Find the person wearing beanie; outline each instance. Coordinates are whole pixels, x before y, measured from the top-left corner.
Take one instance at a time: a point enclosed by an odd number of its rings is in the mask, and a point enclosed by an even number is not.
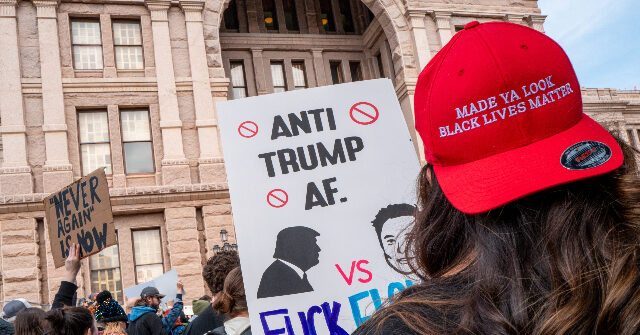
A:
[[[192,301],[194,317],[199,315],[209,306],[211,302],[211,298],[207,296],[203,296],[198,300],[194,300]],[[208,301],[205,297],[209,298]]]
[[[126,327],[128,319],[124,310],[117,301],[115,301],[109,291],[106,290],[96,295],[95,311],[94,315],[97,322],[102,325],[104,329],[101,335],[121,335],[126,334]]]

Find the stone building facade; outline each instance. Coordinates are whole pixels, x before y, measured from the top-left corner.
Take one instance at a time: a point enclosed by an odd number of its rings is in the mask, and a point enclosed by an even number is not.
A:
[[[186,285],[187,302],[208,292],[201,277],[202,264],[219,249],[237,248],[217,124],[215,102],[228,99],[382,77],[392,79],[418,153],[422,150],[413,128],[413,99],[418,72],[451,37],[469,21],[510,21],[543,31],[544,18],[534,0],[64,0],[0,0],[0,128],[2,148],[0,152],[0,301],[23,297],[29,301],[50,304],[64,271],[53,267],[42,204],[43,197],[98,167],[106,166],[119,244],[83,261],[79,284],[79,297],[107,288],[122,301],[122,289],[174,268]],[[640,92],[604,89],[583,89],[585,109],[635,147],[640,147]]]

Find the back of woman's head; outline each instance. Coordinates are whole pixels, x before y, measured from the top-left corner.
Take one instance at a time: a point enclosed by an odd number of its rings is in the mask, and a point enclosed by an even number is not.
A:
[[[42,309],[38,308],[27,308],[18,313],[15,320],[14,325],[16,335],[41,335],[44,331],[44,321],[45,313]]]
[[[247,311],[247,305],[241,270],[240,267],[236,267],[229,273],[225,279],[222,292],[216,298],[212,307],[222,314],[226,314],[229,318],[233,318],[242,313]]]
[[[637,334],[640,330],[640,182],[637,177],[633,153],[627,145],[621,143],[625,156],[625,165],[610,173],[545,190],[484,213],[471,215],[459,211],[447,200],[431,167],[424,167],[419,178],[419,203],[415,224],[408,236],[408,255],[414,255],[412,268],[425,282],[422,290],[412,290],[376,317],[381,318],[400,318],[420,332],[442,331],[442,323],[423,316],[418,312],[428,306],[446,314],[453,310],[457,320],[446,331],[478,334]],[[452,277],[464,278],[465,285],[457,294],[443,288],[443,283],[452,280],[451,273],[458,273]]]
[[[87,334],[87,331],[93,329],[94,321],[92,314],[87,308],[80,307],[55,308],[45,314],[46,327],[47,335],[83,335]]]

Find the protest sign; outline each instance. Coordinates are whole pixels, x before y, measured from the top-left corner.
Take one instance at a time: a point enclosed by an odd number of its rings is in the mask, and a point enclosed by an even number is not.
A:
[[[54,193],[44,199],[46,218],[53,260],[56,268],[63,266],[72,244],[77,242],[81,247],[81,257],[85,258],[102,250],[116,243],[116,235],[113,222],[113,218],[108,186],[104,168],[101,168]]]
[[[241,263],[252,328],[259,334],[348,334],[371,315],[384,299],[413,284],[404,254],[404,234],[415,209],[415,183],[420,167],[408,130],[391,81],[380,79],[262,96],[218,103],[217,108]]]
[[[171,270],[158,277],[146,282],[124,289],[124,293],[128,300],[129,298],[139,297],[143,289],[150,286],[157,288],[160,294],[164,294],[166,296],[160,300],[164,303],[175,300],[177,292],[177,284],[178,278],[176,270]]]

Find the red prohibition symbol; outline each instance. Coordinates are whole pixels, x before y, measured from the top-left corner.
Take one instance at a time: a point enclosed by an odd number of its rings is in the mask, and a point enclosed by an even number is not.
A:
[[[377,120],[379,116],[379,112],[376,106],[370,103],[366,102],[360,102],[353,105],[350,110],[350,116],[353,121],[361,125],[368,125],[373,123]]]
[[[270,191],[267,196],[267,201],[269,205],[275,208],[280,208],[286,205],[288,201],[288,195],[284,190],[280,189],[275,189],[271,191]]]
[[[245,138],[250,138],[255,136],[258,132],[258,125],[255,123],[251,121],[246,121],[242,123],[241,123],[239,127],[238,128],[239,135]]]

